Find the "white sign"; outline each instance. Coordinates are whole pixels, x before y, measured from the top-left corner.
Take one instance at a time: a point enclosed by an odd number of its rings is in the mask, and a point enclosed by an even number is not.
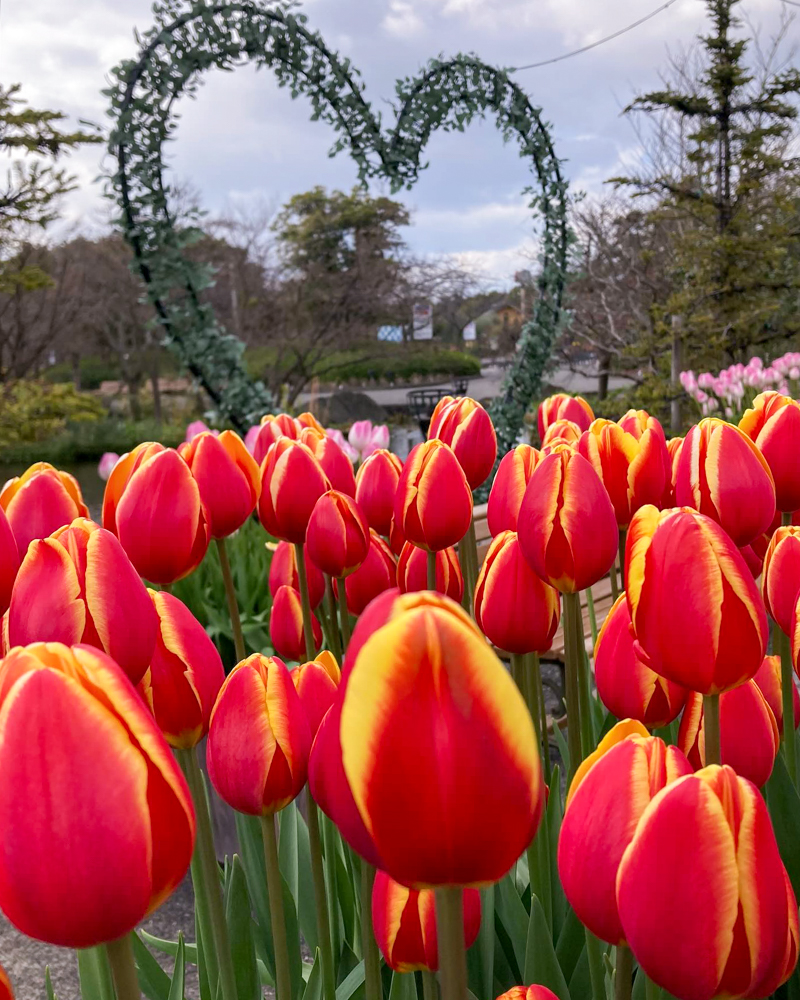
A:
[[[462,335],[464,341],[475,341],[477,336],[476,323],[475,321],[471,321],[463,328]]]
[[[428,340],[433,338],[433,318],[432,305],[429,303],[416,303],[413,307],[413,340]]]

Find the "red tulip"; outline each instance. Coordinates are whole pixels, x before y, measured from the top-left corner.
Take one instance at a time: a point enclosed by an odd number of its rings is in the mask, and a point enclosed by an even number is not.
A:
[[[427,553],[410,542],[406,542],[401,552],[397,567],[397,585],[402,593],[427,590]],[[460,603],[463,596],[464,580],[456,551],[453,547],[435,552],[436,568],[436,591],[443,594]]]
[[[765,657],[753,680],[758,686],[773,714],[778,727],[779,734],[783,734],[783,709],[781,683],[781,672],[780,655],[770,655]],[[793,683],[793,713],[795,730],[800,724],[800,695]]]
[[[439,439],[451,447],[463,470],[469,485],[473,490],[482,485],[491,473],[497,457],[497,441],[494,427],[487,411],[476,401],[468,397],[457,397],[445,396],[436,405],[429,424],[428,439]]]
[[[547,429],[541,441],[542,448],[559,443],[564,443],[572,446],[576,446],[583,432],[582,427],[573,421],[564,419],[558,419],[551,424]]]
[[[192,572],[203,559],[209,545],[209,526],[207,512],[201,500],[199,489],[187,464],[174,449],[166,449],[159,444],[143,443],[119,460],[106,483],[103,505],[103,527],[115,534],[139,575],[158,584],[170,584]]]
[[[88,517],[89,512],[84,502],[77,480],[67,472],[56,470],[50,463],[41,462],[31,465],[21,476],[8,480],[0,492],[0,506],[3,510],[16,540],[19,557],[23,557],[32,539],[47,537],[59,528],[80,517]]]
[[[87,519],[77,519],[69,527],[61,528],[48,538],[32,541],[20,568],[11,598],[8,627],[10,645],[15,646],[39,642],[60,642],[66,645],[87,644],[101,649],[115,660],[133,684],[138,683],[150,664],[156,643],[158,620],[145,587],[115,536]]]
[[[764,658],[767,636],[767,621],[763,601],[742,557],[726,533],[710,519],[687,508],[660,511],[649,505],[636,512],[628,531],[625,565],[628,604],[636,637],[637,656],[661,676],[703,694],[714,694],[733,688],[754,676]]]
[[[406,543],[406,539],[401,528],[393,515],[391,521],[388,539],[390,550],[398,559]]]
[[[13,532],[1,506],[0,509],[0,616],[6,612],[10,603],[12,591],[20,563],[17,545]]]
[[[763,560],[758,554],[752,544],[739,548],[740,553],[754,580],[758,580],[762,573],[763,569]]]
[[[416,970],[437,971],[439,966],[438,945],[434,893],[431,889],[414,890],[398,883],[383,871],[377,871],[373,885],[372,902],[372,921],[376,941],[388,966],[396,972],[412,972]],[[474,889],[464,889],[463,894],[464,941],[466,949],[471,947],[477,937],[481,922],[481,908],[480,893]]]
[[[631,719],[617,724],[602,740],[595,751],[581,765],[571,783],[558,843],[558,871],[566,897],[578,917],[593,934],[613,944],[625,944],[625,934],[617,907],[616,886],[620,863],[641,818],[651,801],[660,791],[680,777],[691,773],[692,768],[681,751],[648,734],[645,727]]]
[[[396,561],[389,546],[374,530],[370,530],[370,544],[366,559],[358,570],[348,576],[344,582],[347,607],[350,614],[357,616],[361,614],[370,602],[380,594],[396,585],[397,569]],[[334,590],[338,593],[338,584],[334,583]]]
[[[270,614],[269,631],[273,646],[280,656],[288,660],[301,662],[306,659],[306,650],[303,625],[303,616],[300,594],[294,588],[284,585],[279,588],[274,598]],[[315,649],[319,650],[322,643],[321,627],[317,618],[312,611],[312,627]]]
[[[650,729],[666,726],[680,714],[688,693],[685,688],[655,673],[638,657],[626,596],[623,592],[613,606],[601,628],[597,641],[594,666],[598,697],[615,717],[635,719]]]
[[[764,559],[762,583],[762,595],[768,612],[784,633],[791,635],[795,608],[800,590],[800,527],[793,525],[779,526],[773,534]]]
[[[189,790],[152,717],[121,670],[104,654],[83,645],[71,648],[54,642],[15,648],[0,664],[0,709],[3,737],[0,746],[0,815],[6,818],[0,860],[0,907],[15,927],[32,938],[67,947],[84,948],[121,937],[162,904],[181,882],[189,866],[194,843],[195,819]]]
[[[247,450],[241,438],[233,431],[225,430],[218,437],[209,432],[204,432],[179,447],[179,452],[188,465],[198,485],[200,496],[208,515],[211,538],[224,538],[240,528],[255,509],[261,489],[259,465]]]
[[[300,433],[300,441],[307,445],[316,458],[333,488],[353,498],[356,494],[356,486],[352,463],[340,446],[333,438],[312,427],[307,427]]]
[[[488,499],[487,518],[490,533],[493,537],[505,530],[517,530],[517,520],[527,485],[541,456],[535,448],[525,444],[517,446],[503,457],[499,464]]]
[[[306,428],[312,428],[320,433],[325,433],[325,429],[313,413],[306,411],[294,418],[294,422],[299,432]]]
[[[300,433],[294,420],[287,414],[280,414],[276,416],[268,415],[261,419],[259,431],[255,439],[253,449],[253,456],[256,462],[261,465],[271,445],[281,437],[285,436],[295,440]]]
[[[334,656],[329,650],[322,650],[315,660],[303,663],[291,671],[290,675],[307,717],[312,741],[316,735],[324,717],[334,702],[341,679],[341,672]]]
[[[613,507],[604,486],[588,461],[568,446],[556,445],[552,453],[544,457],[537,466],[529,482],[519,515],[518,526],[519,541],[523,554],[537,575],[560,591],[570,593],[585,589],[595,583],[608,573],[615,560],[618,546],[618,530]]]
[[[474,885],[496,881],[512,866],[536,833],[543,805],[543,784],[533,724],[524,702],[510,676],[475,627],[454,612],[420,601],[419,605],[399,615],[375,631],[360,648],[347,674],[340,728],[344,770],[356,805],[386,870],[392,877],[413,888],[447,885]],[[407,595],[399,600],[419,600],[427,595]]]
[[[582,431],[587,429],[594,418],[594,414],[591,407],[581,396],[574,397],[560,393],[549,397],[540,404],[538,410],[538,431],[540,440],[542,440],[549,426],[557,420],[564,419],[571,420],[580,426]]]
[[[361,566],[366,558],[370,544],[369,526],[363,513],[354,499],[350,496],[332,489],[325,493],[318,499],[309,519],[306,542],[309,558],[323,573],[339,578],[350,574]]]
[[[800,508],[800,468],[795,458],[800,450],[800,405],[793,399],[774,391],[767,391],[756,397],[751,408],[747,410],[739,422],[739,428],[755,443],[767,462],[775,482],[777,508],[781,511],[791,512]]]
[[[644,974],[675,997],[697,1000],[768,996],[791,975],[797,960],[797,904],[778,850],[766,805],[755,787],[728,767],[709,766],[670,785],[646,808],[622,860],[617,881],[617,902],[623,930]]]
[[[0,965],[0,1000],[14,1000],[14,992],[9,978],[5,970]]]
[[[403,465],[399,457],[384,449],[377,449],[359,467],[356,477],[356,500],[365,515],[370,526],[381,535],[389,537],[391,528],[394,500]]]
[[[417,445],[409,455],[399,480],[394,509],[394,517],[407,540],[429,551],[438,551],[456,544],[467,533],[472,517],[472,492],[460,464],[450,447],[436,438]]]
[[[667,450],[670,462],[670,475],[665,487],[665,493],[661,505],[662,509],[675,506],[676,505],[675,492],[675,486],[677,469],[684,440],[683,437],[678,436],[672,438],[667,441]]]
[[[286,585],[299,592],[299,578],[297,570],[296,550],[293,545],[282,540],[276,547],[271,560],[269,574],[269,586],[270,594],[274,598],[279,588]],[[312,609],[316,608],[322,601],[325,593],[325,581],[322,573],[315,564],[310,561],[308,551],[304,548],[304,560],[310,600]]]
[[[766,461],[753,442],[738,428],[717,418],[705,418],[687,434],[678,459],[675,478],[675,495],[677,504],[691,507],[720,524],[738,546],[746,545],[767,530],[774,516],[776,504],[774,481]]]
[[[477,580],[474,599],[475,620],[479,627],[494,645],[510,653],[544,652],[550,649],[560,618],[559,592],[540,579],[525,560],[515,531],[504,531],[493,540],[486,555]]]
[[[551,990],[544,986],[535,984],[528,986],[515,986],[506,992],[500,995],[496,1000],[560,1000]]]
[[[168,593],[150,590],[149,595],[157,614],[158,636],[151,663],[139,686],[140,694],[152,713],[164,737],[172,747],[188,749],[197,745],[207,733],[214,704],[225,679],[224,669],[217,649],[201,624],[181,601]]]
[[[283,436],[272,445],[261,466],[262,488],[258,505],[259,519],[267,532],[277,538],[297,544],[304,542],[309,519],[318,498],[331,488],[331,483],[311,450],[305,444]]]
[[[298,795],[306,781],[311,738],[306,714],[286,666],[277,658],[254,654],[238,664],[225,680],[212,713],[207,746],[208,777],[221,798],[237,811],[256,816],[269,815],[282,809]]]

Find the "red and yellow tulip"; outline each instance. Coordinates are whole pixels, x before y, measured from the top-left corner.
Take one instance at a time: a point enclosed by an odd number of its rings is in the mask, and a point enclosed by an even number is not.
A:
[[[358,616],[381,593],[396,586],[397,570],[397,562],[388,544],[374,530],[370,528],[370,544],[366,558],[358,569],[345,578],[344,583],[347,607],[350,614]],[[334,590],[338,593],[338,583],[334,583]]]
[[[356,489],[355,498],[370,525],[378,534],[386,537],[390,535],[395,496],[403,464],[396,455],[386,449],[377,449],[359,467],[356,477]]]
[[[299,436],[299,440],[309,448],[316,458],[333,488],[354,498],[356,490],[355,477],[351,461],[336,441],[322,430],[310,426],[303,429]]]
[[[203,432],[179,447],[179,452],[189,467],[196,482],[208,516],[211,538],[224,538],[240,528],[253,512],[260,494],[261,484],[259,465],[247,450],[241,438],[233,431],[225,430],[218,437],[210,432]]]
[[[405,539],[428,551],[438,551],[455,545],[467,533],[472,517],[472,492],[458,459],[448,445],[436,438],[416,445],[409,455],[399,480],[394,507],[394,517]]]
[[[756,397],[751,408],[745,412],[738,426],[756,445],[766,460],[774,480],[778,510],[788,512],[800,509],[800,468],[795,457],[800,451],[800,404],[789,397],[774,391],[767,391]]]
[[[296,549],[291,543],[280,541],[274,551],[271,559],[268,580],[270,594],[274,598],[279,588],[285,585],[290,587],[299,592],[300,588],[297,561]],[[307,549],[304,549],[304,561],[308,586],[310,603],[313,610],[322,602],[325,592],[325,582],[323,574],[309,558]]]
[[[14,584],[20,564],[19,552],[14,534],[1,506],[0,509],[0,615],[4,615],[9,606]]]
[[[306,781],[311,738],[307,716],[285,664],[278,658],[254,654],[238,664],[228,676],[220,692],[211,717],[207,747],[208,776],[221,798],[237,811],[256,816],[269,815],[282,809],[298,795]]]
[[[516,986],[499,996],[496,1000],[559,1000],[558,996],[545,986],[535,984],[528,986]]]
[[[767,655],[764,659],[761,666],[753,679],[758,686],[773,714],[778,727],[779,734],[783,733],[784,722],[781,683],[781,664],[779,655]],[[798,694],[797,687],[793,684],[792,694],[793,698],[793,708],[794,728],[797,729],[800,724],[800,694]]]
[[[270,612],[269,631],[273,646],[279,655],[288,660],[300,662],[306,660],[306,649],[303,624],[303,614],[300,593],[293,588],[285,585],[279,588],[275,595]],[[316,651],[320,649],[322,642],[321,626],[316,616],[312,611],[312,632]]]
[[[587,401],[578,395],[574,397],[567,394],[559,393],[547,398],[541,402],[538,409],[537,418],[539,438],[542,441],[548,428],[557,420],[566,419],[578,424],[582,431],[587,430],[594,418],[593,410]]]
[[[259,519],[267,532],[277,538],[297,544],[304,542],[311,513],[320,496],[331,489],[331,483],[314,454],[306,444],[287,437],[280,437],[270,448],[261,465],[262,486],[258,506]]]
[[[402,593],[427,590],[427,553],[410,542],[405,542],[399,558],[397,568],[397,585]],[[456,602],[460,602],[463,596],[464,582],[460,564],[455,548],[451,547],[435,552],[435,588],[437,592],[444,594]]]
[[[344,577],[355,571],[365,561],[370,545],[370,530],[366,518],[356,502],[351,496],[332,489],[323,494],[317,501],[310,516],[306,538],[306,546],[310,560],[324,573],[332,577]]]
[[[0,816],[3,822],[3,850],[0,856],[0,909],[21,932],[45,942],[80,949],[121,937],[161,904],[181,882],[189,866],[194,844],[195,816],[188,788],[152,717],[121,670],[107,655],[85,646],[69,648],[56,642],[15,648],[0,664]]]
[[[788,525],[778,527],[773,534],[764,559],[762,581],[762,595],[768,612],[783,632],[789,635],[792,631],[795,608],[800,590],[800,526]]]
[[[23,557],[32,539],[47,537],[59,528],[70,523],[77,518],[89,516],[78,482],[71,474],[56,469],[46,461],[32,464],[21,476],[7,481],[0,492],[0,506],[3,510],[16,540],[19,557]]]
[[[491,535],[495,536],[506,530],[516,531],[519,512],[528,483],[541,457],[540,452],[529,445],[518,445],[501,459],[489,494],[487,510],[487,521]]]
[[[477,489],[490,475],[497,457],[497,443],[495,430],[489,414],[478,402],[469,397],[457,397],[445,396],[437,404],[431,417],[428,434],[428,439],[439,439],[451,447],[463,470],[471,489]]]
[[[279,438],[285,436],[296,440],[300,432],[292,417],[287,414],[280,414],[276,416],[268,415],[262,417],[258,433],[255,439],[253,449],[253,457],[260,467],[271,445]]]
[[[291,671],[290,675],[307,717],[312,741],[316,735],[324,717],[335,701],[341,678],[340,668],[333,654],[327,650],[322,650],[314,660],[303,663]]]

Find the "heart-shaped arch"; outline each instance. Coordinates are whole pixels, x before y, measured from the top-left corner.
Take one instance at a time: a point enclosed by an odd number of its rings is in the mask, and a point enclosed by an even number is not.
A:
[[[213,3],[195,0],[188,6],[176,0],[162,0],[154,6],[156,25],[142,38],[138,60],[122,62],[113,72],[114,85],[107,91],[115,124],[108,144],[118,164],[111,182],[121,209],[119,221],[134,252],[136,262],[169,344],[211,397],[221,414],[243,429],[274,404],[264,385],[250,381],[241,362],[242,344],[224,330],[198,293],[211,282],[210,272],[183,253],[198,231],[173,225],[164,181],[162,150],[176,128],[173,104],[182,94],[195,94],[201,72],[212,67],[230,69],[248,61],[275,71],[279,84],[311,99],[313,118],[325,120],[339,134],[330,155],[345,149],[356,162],[360,179],[387,178],[393,190],[412,186],[420,173],[422,152],[433,130],[463,130],[475,116],[492,111],[505,140],[517,137],[521,155],[530,159],[537,182],[530,205],[543,216],[541,266],[533,317],[523,328],[517,354],[493,410],[501,455],[515,443],[529,403],[536,393],[558,329],[570,238],[566,216],[567,190],[547,127],[529,99],[505,71],[487,65],[474,56],[460,55],[446,61],[434,60],[421,75],[397,82],[397,121],[388,133],[365,99],[357,71],[326,47],[321,37],[306,26],[306,18],[285,6],[247,0]]]

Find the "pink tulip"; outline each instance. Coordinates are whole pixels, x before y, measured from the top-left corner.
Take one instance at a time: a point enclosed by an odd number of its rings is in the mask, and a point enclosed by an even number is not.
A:
[[[351,446],[360,454],[370,445],[372,439],[373,427],[371,420],[364,420],[362,421],[356,421],[351,427],[348,435],[348,439]]]
[[[245,436],[244,441],[245,446],[250,454],[254,454],[256,440],[260,429],[260,425],[252,425]]]
[[[212,433],[215,437],[219,437],[219,431],[210,429],[202,420],[197,420],[192,422],[187,426],[186,431],[185,441],[189,442],[202,433],[207,432]]]
[[[120,456],[116,453],[111,452],[107,452],[102,455],[98,465],[98,474],[105,482],[109,477]]]

